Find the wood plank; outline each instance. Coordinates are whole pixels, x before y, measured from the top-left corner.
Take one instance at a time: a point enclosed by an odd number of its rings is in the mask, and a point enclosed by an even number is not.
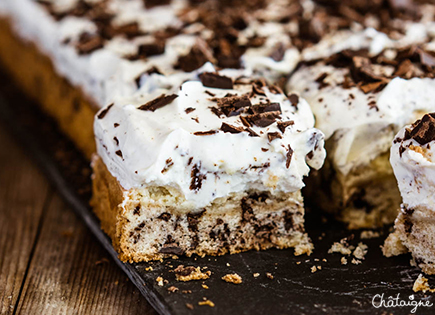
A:
[[[49,206],[42,227],[41,235],[35,250],[35,254],[31,263],[21,299],[17,310],[19,314],[156,314],[150,306],[135,287],[109,257],[80,220],[71,210],[68,209],[56,194]]]
[[[0,124],[0,163],[1,167],[0,174],[0,287],[0,314],[12,314],[15,305],[19,296],[22,282],[25,277],[26,271],[38,234],[38,227],[42,219],[44,205],[48,197],[49,186],[46,180],[37,168],[15,143]]]

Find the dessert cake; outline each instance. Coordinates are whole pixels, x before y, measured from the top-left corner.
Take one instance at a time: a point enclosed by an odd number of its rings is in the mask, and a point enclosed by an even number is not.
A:
[[[127,261],[147,261],[180,254],[217,255],[240,252],[252,249],[283,248],[295,247],[295,255],[311,253],[312,245],[304,229],[304,206],[300,190],[304,186],[303,177],[308,175],[310,166],[319,170],[325,157],[322,133],[313,127],[314,119],[308,104],[302,99],[293,94],[288,97],[276,86],[268,86],[263,79],[252,80],[229,70],[200,73],[197,80],[188,81],[173,90],[159,89],[149,94],[145,104],[116,103],[101,110],[94,121],[98,155],[93,160],[94,176],[93,203],[95,211],[101,220],[103,228],[112,239],[121,259]]]
[[[388,159],[388,148],[395,133],[419,114],[435,110],[429,99],[433,86],[435,6],[428,1],[371,0],[367,1],[281,0],[230,1],[204,0],[1,0],[0,5],[0,61],[27,93],[38,101],[89,159],[98,150],[94,160],[94,208],[123,259],[133,261],[154,259],[175,253],[217,254],[270,247],[296,247],[296,253],[310,252],[311,246],[303,228],[302,177],[308,175],[309,165],[317,170],[323,162],[323,134],[314,128],[312,113],[303,99],[307,99],[316,117],[316,127],[325,133],[329,153],[325,168],[309,183],[310,198],[334,213],[352,227],[373,227],[393,221],[400,198]],[[173,158],[170,152],[180,154],[182,146],[188,146],[192,162]],[[149,126],[156,126],[168,134],[164,136]],[[180,116],[161,115],[171,109]],[[235,151],[236,157],[216,158]],[[253,148],[240,151],[248,142]],[[201,144],[212,153],[196,147]],[[194,91],[184,96],[184,90]],[[166,147],[175,141],[174,148]]]
[[[287,89],[296,92],[308,101],[316,118],[316,127],[325,133],[328,158],[324,167],[308,186],[317,199],[317,204],[324,209],[335,214],[351,228],[372,228],[393,222],[399,208],[400,198],[388,158],[391,141],[400,128],[412,122],[423,113],[435,111],[433,99],[435,84],[434,75],[435,57],[431,35],[433,24],[432,19],[422,13],[418,21],[413,21],[411,16],[399,23],[390,22],[388,35],[369,28],[365,29],[363,33],[356,32],[342,43],[336,43],[342,47],[346,42],[348,48],[328,57],[324,57],[314,51],[322,45],[312,47],[309,56],[307,49],[303,63],[289,79]],[[402,28],[401,35],[392,35],[396,24]],[[434,7],[422,6],[420,10],[430,8],[433,15]]]
[[[387,257],[410,251],[413,257],[413,263],[419,267],[427,274],[435,274],[435,232],[434,214],[435,178],[434,174],[435,164],[435,114],[431,113],[424,116],[413,124],[402,129],[395,138],[391,150],[391,162],[398,184],[402,198],[401,210],[395,222],[395,232],[388,237],[383,248],[384,253]]]

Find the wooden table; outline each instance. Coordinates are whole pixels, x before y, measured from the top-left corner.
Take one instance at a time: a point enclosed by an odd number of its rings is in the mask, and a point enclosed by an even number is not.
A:
[[[125,275],[121,272],[80,220],[65,204],[34,163],[14,141],[0,124],[0,314],[150,314],[156,313]]]

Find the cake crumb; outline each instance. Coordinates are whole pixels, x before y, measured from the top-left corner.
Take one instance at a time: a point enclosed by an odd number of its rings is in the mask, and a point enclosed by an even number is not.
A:
[[[209,289],[209,288],[206,284],[202,284],[202,287],[205,289]]]
[[[361,261],[354,258],[353,258],[351,262],[352,264],[357,265],[361,264],[362,262]]]
[[[383,246],[382,247],[381,245],[382,251],[385,257],[390,257],[400,255],[408,252],[408,250],[402,243],[399,236],[399,234],[396,230],[396,232],[390,234],[385,241]]]
[[[184,267],[184,265],[179,265],[174,271],[176,276],[176,280],[178,281],[182,281],[187,282],[185,281],[200,280],[205,280],[209,278],[211,274],[211,272],[210,271],[202,272],[199,267],[195,267],[191,266]]]
[[[360,242],[354,251],[353,254],[354,257],[360,260],[364,260],[366,255],[368,251],[368,246]]]
[[[314,273],[317,271],[317,267],[316,266],[312,266],[311,268],[311,272]]]
[[[260,275],[260,273],[254,273],[253,276],[255,278],[259,277]]]
[[[215,307],[215,304],[211,301],[207,299],[207,300],[202,301],[198,302],[198,305],[202,306],[206,305],[211,307]]]
[[[380,233],[376,231],[366,230],[361,232],[360,237],[362,239],[371,239],[380,237]]]
[[[145,268],[146,271],[153,271],[153,269],[150,265],[149,267]]]
[[[194,308],[192,304],[190,303],[186,303],[186,307],[191,310],[195,309]]]
[[[176,288],[178,287],[172,286],[168,288],[168,291],[172,293],[174,293],[180,289]]]
[[[267,272],[266,275],[267,278],[273,280],[274,278],[274,277],[271,273]]]
[[[327,259],[323,258],[322,260],[323,262],[327,262]]]
[[[353,246],[348,244],[347,239],[348,238],[343,238],[345,239],[340,240],[340,242],[334,242],[332,246],[328,251],[329,254],[334,253],[340,253],[343,255],[349,255],[351,254],[355,247]]]
[[[230,264],[228,263],[226,263],[226,266],[230,267]]]
[[[164,279],[160,276],[156,278],[156,283],[157,281],[158,286],[162,286],[160,287],[164,286]]]
[[[341,260],[341,264],[343,265],[347,265],[348,262],[347,261],[346,257],[342,257]]]
[[[301,261],[299,261],[295,263],[298,265],[301,264]]]
[[[242,283],[242,279],[240,275],[233,273],[235,274],[226,274],[226,275],[222,277],[222,281],[223,280],[230,283],[238,284]]]
[[[428,292],[433,293],[435,292],[435,288],[433,289],[431,289],[429,283],[428,284],[428,279],[423,276],[423,274],[420,274],[416,280],[413,286],[413,291],[416,292],[422,291],[424,293]]]
[[[190,290],[182,290],[182,293],[185,294],[190,294],[193,292]]]

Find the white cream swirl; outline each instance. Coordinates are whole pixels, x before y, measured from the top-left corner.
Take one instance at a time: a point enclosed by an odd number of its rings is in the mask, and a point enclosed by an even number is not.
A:
[[[303,187],[303,177],[309,173],[309,166],[317,169],[322,166],[325,156],[323,134],[313,127],[314,119],[308,104],[301,98],[294,106],[285,95],[272,93],[268,88],[264,88],[266,96],[256,95],[249,97],[252,105],[268,102],[278,103],[281,109],[280,119],[266,127],[251,126],[251,129],[259,136],[250,136],[248,132],[230,133],[221,131],[221,124],[226,123],[235,127],[245,127],[238,116],[227,117],[224,115],[219,117],[210,109],[217,106],[215,99],[224,97],[229,94],[238,96],[249,95],[252,89],[252,84],[235,84],[233,89],[222,89],[206,87],[199,81],[189,81],[173,92],[166,90],[165,94],[177,93],[177,97],[169,104],[152,112],[138,109],[138,104],[114,104],[102,119],[95,118],[95,128],[97,150],[110,171],[126,190],[134,187],[163,186],[175,188],[190,202],[199,207],[205,206],[217,198],[252,189],[274,193],[297,191]],[[158,89],[149,94],[148,101],[157,98],[164,90]],[[278,127],[277,122],[293,121],[282,132]],[[217,132],[209,135],[199,135],[194,133],[215,130]],[[269,133],[276,133],[277,137],[271,140]]]

